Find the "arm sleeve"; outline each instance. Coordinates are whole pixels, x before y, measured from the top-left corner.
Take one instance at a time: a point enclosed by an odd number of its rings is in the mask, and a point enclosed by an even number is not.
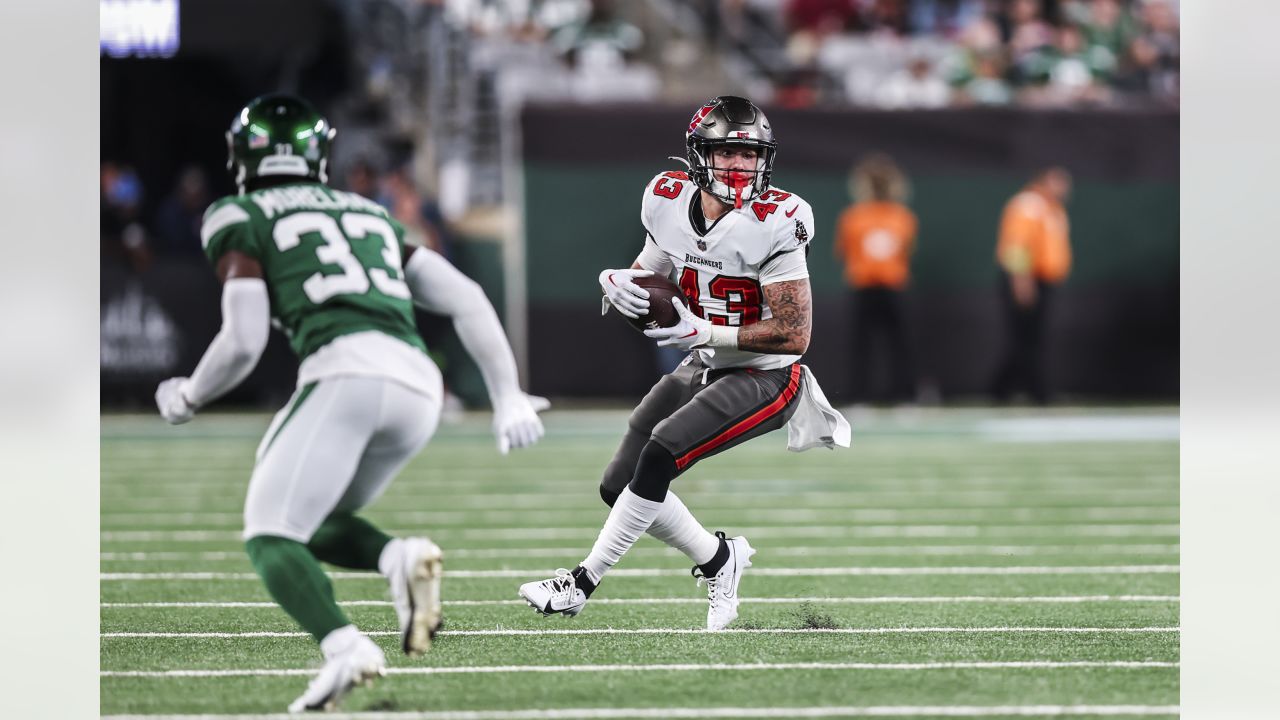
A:
[[[222,324],[220,330],[208,347],[186,386],[186,399],[191,405],[199,407],[223,395],[244,380],[257,363],[267,344],[270,324],[270,304],[266,283],[260,278],[232,278],[224,284],[222,296]]]
[[[808,278],[807,259],[810,240],[814,232],[814,221],[812,209],[807,203],[802,202],[793,218],[786,219],[776,225],[771,254],[761,265],[759,274],[761,286],[774,283]]]
[[[405,266],[405,278],[415,303],[427,311],[450,316],[460,340],[479,368],[493,402],[520,390],[515,360],[495,311],[480,286],[459,271],[440,255],[426,247],[415,249]]]

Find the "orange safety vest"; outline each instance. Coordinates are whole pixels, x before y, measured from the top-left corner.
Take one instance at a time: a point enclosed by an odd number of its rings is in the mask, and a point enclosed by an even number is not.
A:
[[[909,280],[909,260],[914,247],[917,228],[917,218],[906,206],[894,202],[871,201],[856,204],[846,209],[839,218],[835,246],[836,256],[845,259],[845,280],[856,288],[884,287],[901,290]]]
[[[1037,280],[1058,284],[1068,276],[1072,260],[1069,239],[1069,226],[1066,212],[1061,204],[1038,191],[1029,189],[1020,192],[1007,203],[1004,210],[996,252],[997,261],[1006,272],[1017,273],[1030,271]]]

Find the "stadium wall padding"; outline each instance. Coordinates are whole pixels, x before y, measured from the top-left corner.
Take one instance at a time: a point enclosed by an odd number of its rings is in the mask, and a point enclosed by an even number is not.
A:
[[[780,143],[773,185],[801,194],[814,207],[816,226],[809,263],[815,297],[815,329],[806,362],[814,368],[833,402],[847,401],[851,307],[832,250],[834,220],[847,203],[848,168],[868,151],[893,154],[912,180],[911,206],[921,222],[907,310],[922,382],[945,400],[984,394],[1003,348],[1003,321],[998,303],[994,247],[1002,206],[1037,169],[1062,164],[1075,174],[1075,191],[1068,206],[1075,265],[1052,314],[1050,376],[1060,395],[1102,400],[1176,400],[1178,393],[1178,115],[1176,111],[1088,112],[988,110],[911,112],[767,110]],[[644,239],[638,215],[642,191],[654,173],[682,167],[666,156],[684,154],[682,140],[690,109],[655,106],[534,106],[527,107],[522,117],[528,270],[531,391],[552,396],[639,397],[657,377],[657,360],[650,341],[613,316],[600,317],[596,277],[602,268],[630,266]]]

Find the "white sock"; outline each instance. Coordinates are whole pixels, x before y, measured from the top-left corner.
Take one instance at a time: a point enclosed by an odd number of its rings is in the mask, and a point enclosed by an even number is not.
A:
[[[687,508],[674,492],[669,491],[658,515],[648,529],[648,534],[681,551],[697,565],[702,565],[710,561],[718,551],[720,539],[705,529]]]
[[[632,547],[651,525],[664,504],[641,498],[628,488],[623,489],[604,524],[591,551],[581,564],[592,581],[598,584],[605,573]]]
[[[378,571],[385,577],[389,577],[391,569],[394,567],[393,563],[398,562],[404,540],[400,538],[394,538],[385,545],[379,556],[378,563]]]
[[[320,646],[325,658],[328,659],[349,649],[353,643],[358,642],[362,635],[354,625],[350,624],[331,631],[321,641]]]

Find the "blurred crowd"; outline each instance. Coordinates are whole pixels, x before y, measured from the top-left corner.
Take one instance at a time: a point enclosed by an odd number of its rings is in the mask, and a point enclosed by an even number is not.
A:
[[[137,172],[131,166],[104,161],[100,168],[100,223],[101,255],[103,263],[116,263],[134,273],[145,272],[156,258],[200,259],[203,255],[200,231],[204,211],[216,197],[205,171],[197,165],[186,166],[166,194],[151,199]],[[453,243],[451,233],[434,200],[415,186],[406,165],[381,170],[368,160],[359,157],[333,186],[352,191],[376,200],[385,207],[405,226],[410,243],[427,246],[449,257]]]
[[[1079,106],[1145,102],[1178,102],[1179,46],[1179,9],[1177,0],[792,0],[782,3],[754,0],[733,0],[721,4],[744,17],[758,12],[785,32],[785,57],[792,71],[780,86],[779,103],[804,106],[821,100],[833,90],[850,103],[889,109],[979,105]],[[745,19],[725,27],[749,28]],[[750,38],[747,30],[739,30],[738,39]]]
[[[1178,102],[1179,0],[700,0],[624,3],[611,0],[426,0],[417,5],[437,7],[443,19],[478,40],[498,40],[494,59],[513,80],[515,96],[580,100],[647,99],[670,94],[694,76],[730,83],[760,101],[799,107],[831,102],[890,109],[980,105],[1072,106]],[[723,73],[707,72],[709,65],[723,65]]]

